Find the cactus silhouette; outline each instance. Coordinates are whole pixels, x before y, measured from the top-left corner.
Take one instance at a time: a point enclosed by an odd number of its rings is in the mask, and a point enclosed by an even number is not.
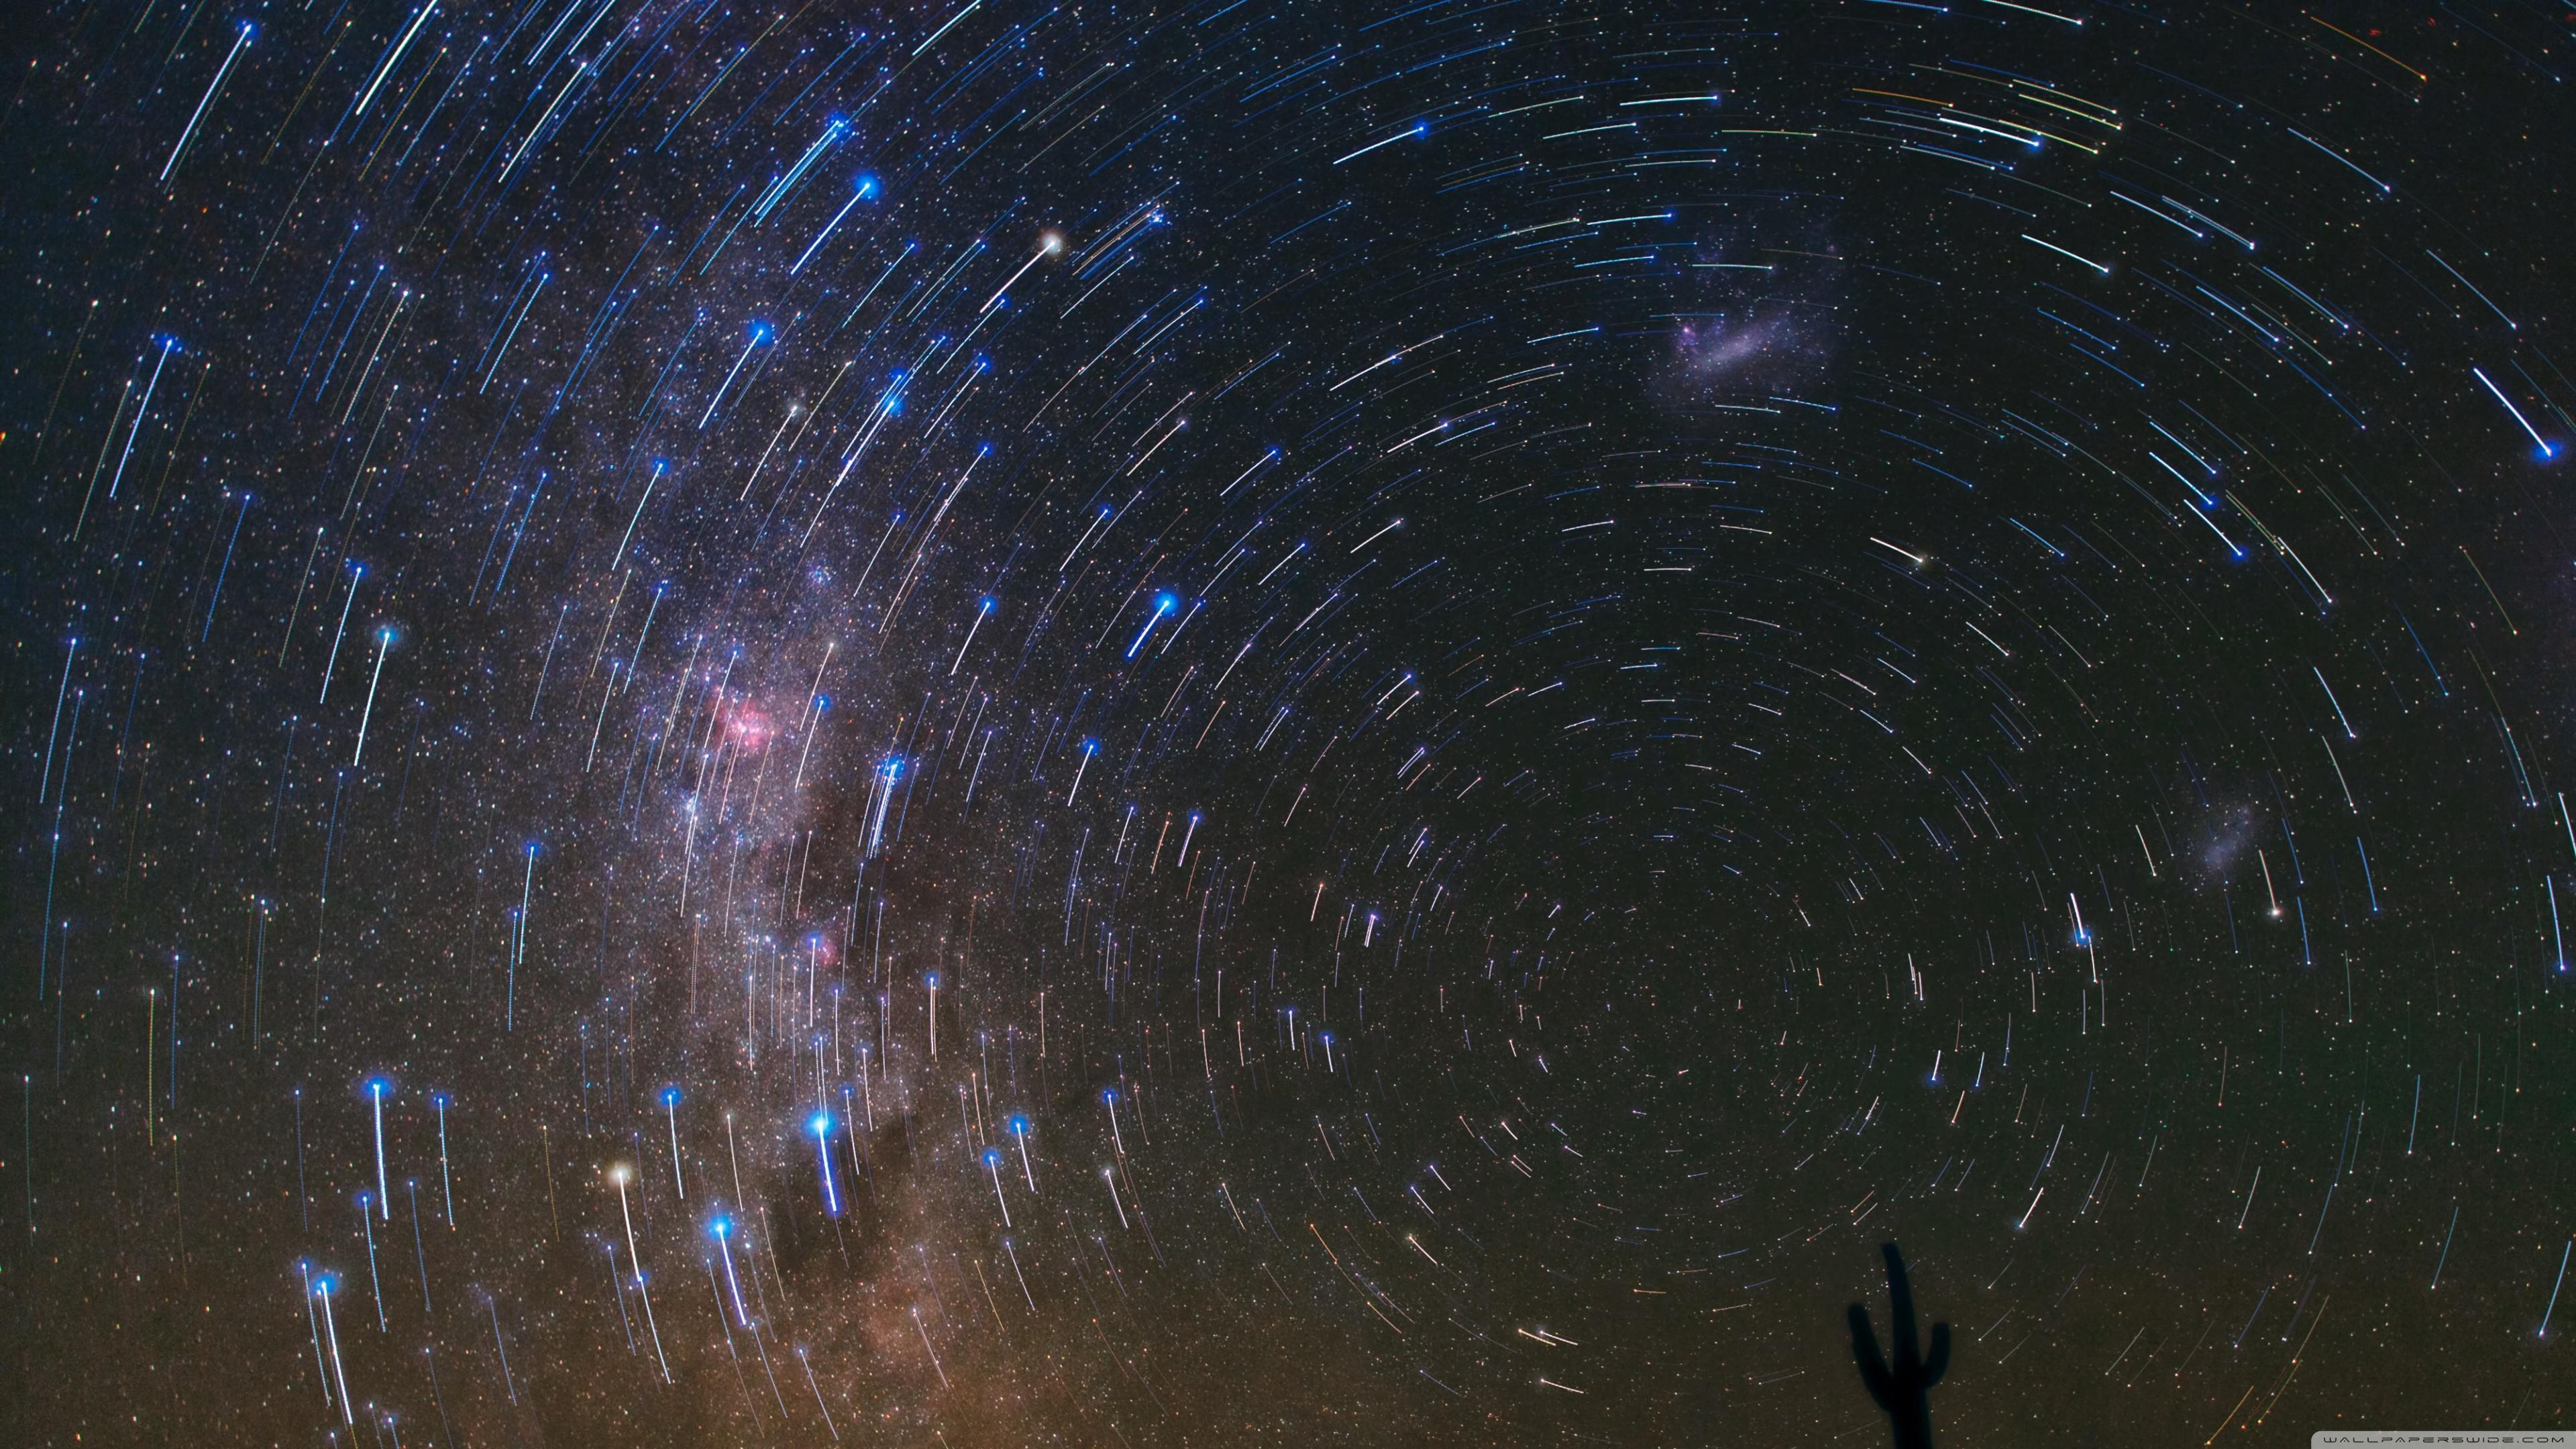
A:
[[[1915,1313],[1905,1264],[1895,1243],[1882,1244],[1892,1310],[1891,1336],[1894,1353],[1893,1366],[1881,1352],[1865,1305],[1854,1303],[1848,1310],[1855,1359],[1870,1394],[1890,1418],[1895,1449],[1931,1449],[1932,1435],[1927,1393],[1944,1375],[1950,1355],[1949,1324],[1937,1321],[1931,1328],[1929,1355],[1918,1352]]]

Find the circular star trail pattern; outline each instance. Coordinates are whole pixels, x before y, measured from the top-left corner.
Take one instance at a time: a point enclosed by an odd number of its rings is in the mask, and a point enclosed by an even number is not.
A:
[[[2576,831],[2560,781],[2569,633],[2566,110],[2571,17],[2544,6],[2274,8],[1880,0],[1726,8],[1587,3],[748,5],[701,0],[99,1],[32,12],[5,120],[10,296],[6,1044],[20,1120],[0,1150],[15,1443],[423,1444],[1866,1443],[1884,1428],[1851,1371],[1843,1305],[1878,1296],[1876,1244],[1901,1240],[1958,1347],[1934,1415],[1962,1443],[2302,1442],[2311,1429],[2566,1426]]]

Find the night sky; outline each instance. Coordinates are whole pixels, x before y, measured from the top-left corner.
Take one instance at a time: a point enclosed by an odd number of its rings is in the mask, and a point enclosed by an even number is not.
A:
[[[0,572],[0,1067],[0,1440],[33,1446],[1873,1445],[1888,1431],[1853,1370],[1845,1305],[1885,1306],[1877,1245],[1895,1239],[1957,1346],[1933,1416],[1956,1445],[2305,1444],[2314,1429],[2576,1429],[2576,1041],[2570,679],[2576,679],[2576,344],[2562,306],[2576,260],[2576,13],[2538,4],[1683,3],[946,0],[918,8],[717,0],[89,0],[17,11],[0,121],[0,508],[15,554]]]

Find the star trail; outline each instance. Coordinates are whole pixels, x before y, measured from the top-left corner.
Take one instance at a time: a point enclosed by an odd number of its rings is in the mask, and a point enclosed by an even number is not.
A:
[[[1844,1305],[1880,1301],[1883,1241],[1955,1339],[1930,1412],[1945,1443],[2304,1445],[2317,1429],[2574,1429],[2576,815],[2553,765],[2571,739],[2576,343],[2564,337],[2576,13],[2557,6],[1830,0],[1706,7],[1604,0],[930,0],[922,6],[684,0],[68,0],[24,11],[0,129],[11,289],[0,454],[17,557],[2,569],[0,1052],[17,1121],[0,1132],[0,1437],[24,1445],[1869,1445],[1889,1431],[1855,1371]]]

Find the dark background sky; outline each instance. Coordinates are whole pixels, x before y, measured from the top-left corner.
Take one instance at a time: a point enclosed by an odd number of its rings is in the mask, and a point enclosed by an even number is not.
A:
[[[1947,1441],[1989,1444],[2303,1443],[2316,1428],[2566,1428],[2576,1097],[2561,912],[2576,912],[2576,832],[2563,797],[2576,381],[2562,369],[2572,15],[2542,6],[1583,5],[976,4],[927,10],[587,0],[515,6],[124,1],[30,11],[1,129],[10,325],[0,423],[7,526],[0,1031],[23,1122],[0,1137],[5,1437],[24,1444],[1868,1444],[1885,1429],[1852,1373],[1842,1318],[1894,1236],[1959,1345],[1934,1413]]]

